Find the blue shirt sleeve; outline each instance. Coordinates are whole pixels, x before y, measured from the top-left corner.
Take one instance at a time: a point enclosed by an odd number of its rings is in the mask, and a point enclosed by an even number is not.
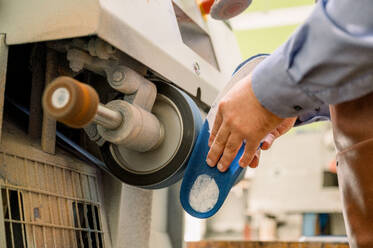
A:
[[[320,0],[316,5],[312,13],[305,23],[298,28],[288,41],[256,67],[252,76],[252,86],[255,94],[262,105],[275,114],[281,117],[302,116],[314,112],[330,104],[336,104],[358,98],[373,91],[373,0]]]
[[[323,121],[329,121],[330,119],[329,105],[323,105],[318,109],[299,115],[294,125],[295,126],[299,126],[309,124],[314,122]]]

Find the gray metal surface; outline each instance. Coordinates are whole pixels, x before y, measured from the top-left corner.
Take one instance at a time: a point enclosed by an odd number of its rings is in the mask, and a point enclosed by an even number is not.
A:
[[[153,192],[148,190],[144,190],[126,185],[123,184],[122,193],[125,200],[122,204],[121,209],[122,212],[125,213],[127,218],[123,219],[120,225],[120,232],[119,237],[118,248],[145,248],[149,247],[149,243],[151,220],[152,200]]]
[[[202,28],[199,23],[190,18],[175,2],[173,5],[178,25],[183,42],[191,49],[195,52],[210,64],[218,70],[219,70],[219,66],[216,58],[214,48],[209,35],[208,30],[203,28],[205,26],[203,21],[201,22]]]
[[[168,210],[167,227],[167,231],[169,235],[171,243],[173,248],[182,248],[184,244],[184,215],[185,213],[182,207],[179,199],[180,197],[180,191],[181,181],[180,183],[175,184],[168,188],[168,204],[167,206]]]
[[[118,248],[148,248],[149,244],[150,232],[152,219],[151,218],[152,209],[153,191],[140,189],[126,185],[108,175],[103,175],[104,194],[105,196],[104,205],[108,218],[111,239],[113,247]]]

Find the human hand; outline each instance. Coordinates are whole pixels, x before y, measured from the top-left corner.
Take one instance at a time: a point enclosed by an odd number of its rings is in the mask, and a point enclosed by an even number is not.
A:
[[[248,77],[244,78],[231,88],[227,94],[220,101],[218,110],[210,136],[209,143],[210,149],[206,161],[209,166],[214,166],[218,163],[218,169],[222,172],[226,171],[236,155],[244,140],[246,141],[245,150],[239,162],[241,167],[245,167],[252,163],[255,156],[259,161],[258,149],[260,142],[266,135],[270,133],[283,122],[283,119],[275,115],[263,107],[257,99],[251,87],[251,74]],[[270,145],[274,140],[268,142]]]
[[[286,133],[293,127],[295,122],[297,118],[295,117],[293,118],[287,118],[282,121],[275,129],[268,134],[266,136],[262,141],[261,144],[260,149],[257,150],[252,160],[249,164],[249,167],[254,168],[256,168],[259,164],[260,157],[261,153],[261,150],[266,150],[270,149],[274,141],[281,136]]]
[[[297,119],[297,117],[293,117],[291,118],[287,118],[283,120],[280,124],[263,139],[261,147],[262,150],[268,150],[272,145],[275,139],[279,138],[281,136],[286,133],[294,126],[295,122]]]

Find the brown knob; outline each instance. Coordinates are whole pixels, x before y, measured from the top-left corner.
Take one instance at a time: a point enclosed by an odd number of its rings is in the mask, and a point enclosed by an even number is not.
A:
[[[99,98],[97,93],[91,86],[82,83],[70,77],[63,76],[55,79],[45,89],[42,101],[44,111],[59,121],[73,128],[82,128],[91,122],[96,114],[99,102]]]

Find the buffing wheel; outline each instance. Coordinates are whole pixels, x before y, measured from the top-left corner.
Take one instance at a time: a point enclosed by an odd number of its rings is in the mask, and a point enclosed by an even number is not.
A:
[[[132,151],[120,145],[117,145],[106,142],[101,148],[101,152],[105,163],[119,179],[126,183],[131,185],[148,189],[156,189],[170,186],[182,178],[186,165],[202,125],[202,121],[200,111],[192,99],[180,90],[166,83],[156,83],[158,94],[152,112],[159,120],[163,124],[165,132],[165,138],[161,145],[154,150],[146,152],[140,152]]]
[[[54,118],[61,122],[62,122],[71,127],[77,128],[81,128],[90,123],[94,118],[99,102],[99,98],[95,90],[91,86],[81,83],[73,78],[62,76],[55,79],[47,86],[42,99],[43,109]]]

